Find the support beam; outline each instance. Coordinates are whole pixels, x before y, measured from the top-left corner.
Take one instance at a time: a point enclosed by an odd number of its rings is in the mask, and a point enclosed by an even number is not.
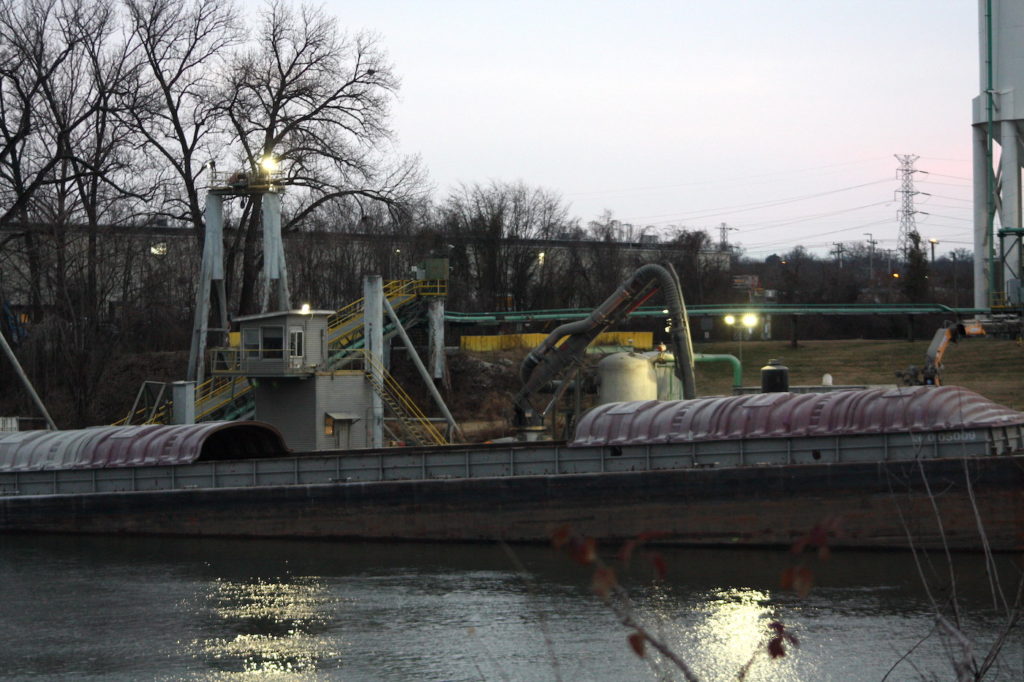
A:
[[[451,434],[459,434],[464,439],[458,426],[418,354],[396,313],[388,300],[382,296],[383,305],[397,332],[407,349],[410,357],[438,407],[447,421]]]
[[[382,385],[381,365],[384,355],[384,336],[383,332],[384,322],[383,293],[382,278],[378,275],[364,276],[364,326],[365,352],[377,360],[370,365],[377,384]],[[368,421],[368,439],[372,448],[379,448],[383,446],[383,419],[384,413],[382,400],[376,391],[371,391],[371,417]]]
[[[17,358],[2,332],[0,330],[0,344],[8,358],[11,362],[20,380],[36,406],[46,421],[48,426],[48,430],[58,430],[54,422],[38,394],[36,392],[30,380],[23,370]]]
[[[223,255],[223,197],[211,193],[207,195],[204,216],[206,225],[203,251],[197,293],[187,379],[200,384],[205,378],[205,356],[210,329],[209,322],[211,307],[211,293],[215,292],[218,300],[218,327],[213,330],[222,333],[222,343],[226,338],[229,326],[225,297]]]
[[[281,231],[281,196],[275,192],[267,192],[262,195],[263,248],[264,256],[264,275],[263,312],[290,309],[290,298],[286,262]]]
[[[445,298],[430,298],[427,303],[428,313],[428,327],[429,345],[428,352],[430,373],[435,381],[441,380],[447,391],[448,387],[448,374],[446,370],[445,341]]]
[[[1019,140],[1016,121],[1005,120],[1000,123],[1000,135],[1001,155],[1000,159],[1001,175],[1000,225],[1004,228],[1021,228],[1021,173],[1019,149]],[[1004,265],[1003,272],[1002,291],[1007,292],[1010,279],[1020,278],[1020,260],[1019,249],[1015,248],[1015,241],[1011,239],[1004,250],[1001,243],[1000,251]]]

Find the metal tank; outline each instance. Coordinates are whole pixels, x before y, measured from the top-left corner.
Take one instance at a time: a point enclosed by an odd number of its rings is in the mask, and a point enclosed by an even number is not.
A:
[[[679,400],[684,398],[683,386],[675,371],[675,358],[673,353],[665,351],[656,351],[644,353],[644,355],[651,363],[655,373],[657,384],[657,399],[662,401],[669,400]]]
[[[598,404],[658,399],[658,378],[651,360],[643,354],[631,352],[611,354],[603,359],[596,365],[599,383],[598,396]]]
[[[1021,203],[1021,158],[1019,152],[1024,114],[1024,4],[1019,0],[979,0],[980,93],[973,101],[974,245],[974,306],[987,309],[992,303],[1019,301],[1020,253],[1022,220]]]

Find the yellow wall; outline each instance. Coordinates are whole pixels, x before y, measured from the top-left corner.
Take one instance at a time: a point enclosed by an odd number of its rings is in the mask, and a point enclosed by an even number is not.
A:
[[[460,345],[461,350],[478,351],[489,351],[506,350],[518,348],[533,348],[539,345],[548,335],[543,333],[529,333],[525,334],[513,334],[478,336],[461,336]],[[623,346],[629,346],[642,349],[650,349],[653,345],[653,332],[608,332],[600,334],[594,341],[594,345]]]

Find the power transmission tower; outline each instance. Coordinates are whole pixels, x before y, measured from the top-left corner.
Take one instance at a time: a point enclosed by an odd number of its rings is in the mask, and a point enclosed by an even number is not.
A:
[[[900,188],[898,192],[901,196],[898,214],[899,229],[897,244],[898,251],[905,260],[907,258],[910,246],[910,235],[916,232],[916,221],[914,216],[917,212],[914,207],[914,197],[917,193],[914,188],[913,174],[919,172],[912,167],[914,163],[920,156],[910,154],[902,155],[896,154],[895,157],[901,164],[898,170],[900,178]]]
[[[739,228],[730,227],[724,222],[719,225],[720,235],[720,246],[719,244],[720,251],[729,251],[728,232],[731,231],[737,231]]]

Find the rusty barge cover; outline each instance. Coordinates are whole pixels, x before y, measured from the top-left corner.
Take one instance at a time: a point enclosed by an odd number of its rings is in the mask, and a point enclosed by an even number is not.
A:
[[[801,394],[789,393],[768,393],[678,401],[645,401],[610,403],[593,408],[580,421],[572,447],[604,445],[635,445],[703,441],[926,432],[1024,425],[1024,413],[997,404],[972,391],[956,386],[919,386],[900,388]]]

